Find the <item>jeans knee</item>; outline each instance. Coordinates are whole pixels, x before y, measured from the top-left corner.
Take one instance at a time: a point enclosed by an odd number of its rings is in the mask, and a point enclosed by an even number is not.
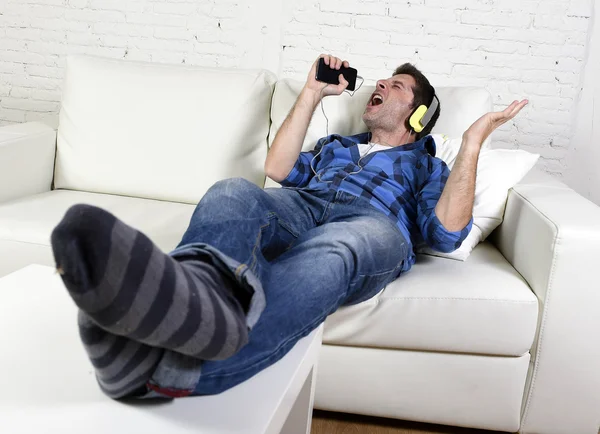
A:
[[[328,247],[328,252],[330,255],[330,259],[332,263],[340,262],[338,263],[343,269],[347,271],[352,272],[357,268],[359,259],[353,246],[343,241],[339,240],[333,240]]]
[[[239,177],[237,178],[231,178],[218,181],[209,188],[203,198],[204,201],[213,199],[221,202],[228,199],[239,199],[246,201],[260,193],[261,191],[260,187],[245,179]]]
[[[232,196],[239,195],[246,195],[255,191],[260,188],[244,178],[237,177],[235,178],[230,178],[217,181],[207,192],[215,191],[222,195],[224,194]]]
[[[218,181],[210,187],[198,203],[194,212],[194,216],[200,214],[206,217],[209,214],[222,217],[224,215],[242,215],[247,213],[252,204],[258,203],[259,196],[262,192],[262,189],[244,178],[232,178]]]

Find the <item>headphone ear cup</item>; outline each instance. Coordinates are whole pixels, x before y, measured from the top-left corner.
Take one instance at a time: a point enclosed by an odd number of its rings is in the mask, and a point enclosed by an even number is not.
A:
[[[417,133],[423,132],[424,127],[421,122],[428,108],[424,105],[420,105],[410,117],[409,122],[410,127]]]

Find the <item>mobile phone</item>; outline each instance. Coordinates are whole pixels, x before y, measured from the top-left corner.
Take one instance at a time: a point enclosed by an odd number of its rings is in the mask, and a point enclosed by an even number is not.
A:
[[[342,65],[339,70],[333,69],[324,63],[324,58],[320,58],[317,67],[316,76],[316,80],[327,83],[337,85],[339,84],[339,74],[343,74],[344,77],[349,84],[348,85],[347,90],[354,91],[356,83],[357,75],[357,70],[353,68],[349,67],[347,68]]]

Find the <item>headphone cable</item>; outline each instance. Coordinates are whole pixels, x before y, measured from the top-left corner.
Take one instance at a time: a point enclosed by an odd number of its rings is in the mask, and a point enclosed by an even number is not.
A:
[[[325,112],[323,104],[323,92],[327,86],[326,86],[321,90],[320,97],[320,103],[323,114],[326,120],[326,137],[330,136],[329,135],[328,128],[329,120]],[[322,153],[323,146],[319,151],[312,159],[310,163],[310,167],[313,172],[319,181],[323,183],[330,183],[334,181],[322,181],[320,176],[315,170],[313,166],[313,161]],[[362,158],[368,154],[375,144],[376,143],[372,143],[370,147],[364,155],[360,157],[359,162],[358,160],[359,171],[355,172],[348,173],[342,180],[342,181],[346,179],[346,177],[352,174],[356,174],[360,172],[363,168],[360,164]],[[344,92],[349,94],[352,97],[361,88],[365,81],[363,77],[359,76],[356,77],[361,79],[361,83],[352,93],[348,90],[344,90]]]

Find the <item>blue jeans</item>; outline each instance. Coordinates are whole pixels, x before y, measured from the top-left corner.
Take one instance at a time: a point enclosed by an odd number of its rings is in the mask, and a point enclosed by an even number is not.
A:
[[[207,192],[197,206],[181,242],[176,250],[170,254],[174,257],[195,254],[209,258],[224,271],[230,273],[240,284],[240,291],[245,291],[252,299],[248,313],[249,343],[227,361],[203,361],[194,380],[194,395],[216,394],[237,385],[282,358],[299,339],[307,335],[342,305],[359,303],[372,297],[399,276],[403,262],[408,256],[409,244],[391,219],[364,199],[342,191],[301,189],[288,187],[262,189],[241,177],[216,182]]]

